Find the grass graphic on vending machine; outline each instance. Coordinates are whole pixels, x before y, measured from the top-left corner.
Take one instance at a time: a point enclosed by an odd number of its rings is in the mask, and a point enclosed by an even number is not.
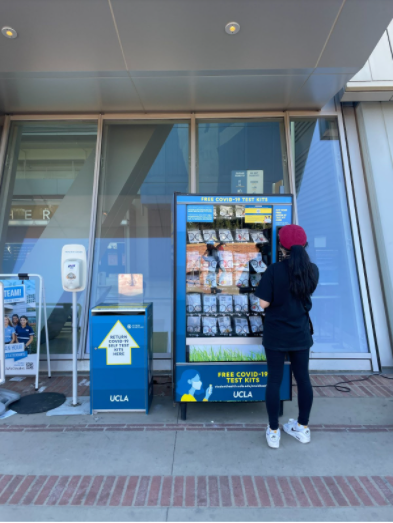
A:
[[[240,349],[222,349],[221,347],[215,348],[212,347],[204,349],[195,347],[190,350],[189,362],[220,361],[266,361],[266,357],[264,353],[251,351],[246,355]]]

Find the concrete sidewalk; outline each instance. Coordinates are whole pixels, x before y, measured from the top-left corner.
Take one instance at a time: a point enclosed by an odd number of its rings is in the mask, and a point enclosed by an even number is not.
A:
[[[312,442],[305,446],[283,433],[279,451],[267,448],[264,433],[267,417],[264,404],[190,404],[187,422],[180,422],[178,407],[174,407],[170,397],[156,397],[150,414],[102,414],[95,416],[48,417],[43,414],[26,416],[16,415],[0,422],[2,449],[0,464],[0,511],[2,520],[109,521],[149,520],[276,521],[393,521],[393,382],[386,380],[384,397],[316,397],[311,418]],[[285,404],[285,419],[296,416],[296,399]]]

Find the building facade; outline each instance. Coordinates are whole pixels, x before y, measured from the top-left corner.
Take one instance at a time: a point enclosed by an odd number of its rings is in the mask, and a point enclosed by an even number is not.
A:
[[[386,30],[364,66],[348,83],[341,97],[349,148],[351,149],[353,170],[359,181],[354,187],[362,192],[359,197],[367,207],[367,211],[370,215],[371,227],[367,234],[367,238],[373,238],[373,243],[366,243],[365,251],[373,252],[376,256],[368,260],[370,279],[375,281],[369,287],[374,292],[373,301],[376,333],[380,338],[378,345],[385,354],[382,359],[385,364],[391,366],[390,350],[393,330],[393,265],[391,260],[393,253],[393,237],[390,225],[391,221],[389,196],[393,188],[392,154],[393,108],[393,22]]]
[[[353,79],[381,36],[386,41],[385,20],[393,17],[392,3],[380,1],[376,16],[371,2],[365,2],[361,11],[354,2],[283,2],[287,13],[279,19],[276,2],[266,2],[257,13],[253,2],[195,2],[200,9],[183,2],[153,2],[158,12],[146,11],[146,2],[99,1],[80,0],[74,40],[91,13],[106,35],[98,39],[90,25],[85,31],[80,56],[63,56],[64,48],[77,51],[77,44],[63,29],[71,10],[62,12],[60,4],[44,3],[48,18],[56,16],[59,42],[52,45],[58,50],[54,57],[41,34],[32,34],[37,58],[28,63],[20,54],[24,47],[25,17],[8,7],[20,29],[17,40],[6,42],[8,55],[0,63],[2,74],[3,123],[1,144],[0,227],[1,274],[41,273],[45,283],[52,369],[70,371],[72,354],[71,295],[63,291],[60,276],[61,250],[64,244],[83,243],[88,253],[88,286],[78,297],[78,352],[80,369],[89,369],[89,309],[100,303],[116,303],[122,299],[119,284],[122,274],[143,274],[144,300],[153,303],[154,370],[170,370],[173,332],[172,206],[173,192],[217,194],[231,192],[231,170],[263,170],[263,193],[294,193],[296,221],[307,230],[310,257],[320,268],[320,284],[314,296],[312,316],[315,330],[310,367],[315,370],[376,370],[393,365],[392,341],[392,244],[388,199],[393,181],[390,150],[393,146],[389,102],[349,100]],[[235,16],[242,26],[239,35],[226,35],[223,28]],[[179,29],[191,18],[204,29],[206,37],[191,28],[186,35]],[[274,36],[274,24],[290,23],[283,43]],[[352,32],[354,24],[360,35],[372,16],[374,23],[361,40]],[[253,37],[256,13],[265,29]],[[312,18],[319,23],[319,31],[310,30]],[[150,38],[137,27],[140,20]],[[148,50],[133,53],[134,45]],[[167,34],[157,22],[167,23]],[[132,26],[131,36],[127,30],[127,20]],[[167,11],[176,8],[175,18]],[[20,60],[16,69],[11,59]]]

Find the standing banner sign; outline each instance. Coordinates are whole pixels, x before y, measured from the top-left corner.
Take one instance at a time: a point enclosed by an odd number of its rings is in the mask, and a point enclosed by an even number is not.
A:
[[[0,278],[8,278],[2,281],[4,286],[4,323],[3,327],[5,336],[5,374],[10,375],[35,375],[35,390],[38,390],[41,337],[41,327],[45,328],[48,377],[51,377],[49,338],[44,285],[42,276],[38,274],[0,274]],[[41,322],[42,310],[44,318],[44,326]],[[36,284],[34,279],[38,279],[38,287]]]
[[[36,375],[38,365],[37,358],[37,325],[36,302],[36,288],[34,280],[27,280],[22,283],[20,280],[3,280],[4,290],[4,295],[5,317],[4,323],[5,339],[5,373],[11,375]],[[32,335],[33,341],[29,343]]]

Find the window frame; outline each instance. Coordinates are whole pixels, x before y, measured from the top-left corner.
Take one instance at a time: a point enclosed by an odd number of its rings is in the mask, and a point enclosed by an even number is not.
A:
[[[283,118],[284,122],[286,153],[290,189],[294,196],[294,220],[298,222],[296,203],[294,166],[292,152],[290,127],[292,118],[310,118],[337,117],[341,155],[343,166],[345,187],[359,281],[361,298],[364,314],[366,331],[370,350],[369,354],[354,353],[349,354],[320,353],[311,355],[311,368],[322,370],[341,368],[339,360],[352,360],[348,366],[354,370],[379,370],[378,361],[365,267],[363,262],[361,240],[358,224],[357,211],[355,202],[341,106],[337,97],[330,109],[318,111],[269,111],[262,112],[166,113],[153,113],[149,114],[133,113],[80,114],[74,115],[5,115],[0,147],[0,189],[4,170],[11,120],[33,121],[96,120],[98,124],[96,151],[89,244],[89,252],[93,254],[96,229],[99,177],[101,168],[101,155],[103,124],[105,120],[188,120],[190,124],[189,185],[191,193],[195,193],[197,185],[197,135],[196,128],[198,120],[255,119]],[[84,351],[87,341],[89,307],[85,307],[77,358],[88,360],[90,356]],[[93,261],[93,256],[89,256],[86,304],[90,303]],[[154,357],[158,364],[160,359],[171,359],[171,354],[154,353]],[[53,359],[71,359],[72,355],[52,355]],[[338,360],[338,366],[333,362],[328,360]]]

